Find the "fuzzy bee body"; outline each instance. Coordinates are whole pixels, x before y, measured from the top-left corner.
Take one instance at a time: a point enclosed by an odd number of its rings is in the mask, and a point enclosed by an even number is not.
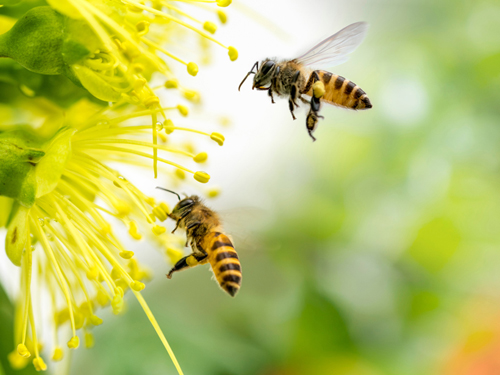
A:
[[[223,233],[222,225],[218,216],[215,212],[203,204],[201,200],[198,196],[194,195],[181,200],[175,207],[169,217],[175,220],[177,224],[173,232],[178,228],[185,229],[187,239],[186,246],[190,245],[193,251],[191,254],[179,260],[166,276],[171,279],[173,273],[188,268],[203,264],[209,263],[217,281],[222,289],[232,296],[235,296],[241,285],[242,274],[241,267],[238,256],[231,241],[227,235]]]
[[[266,59],[261,62],[261,67],[257,61],[240,84],[239,89],[250,74],[255,74],[252,89],[267,90],[274,104],[273,94],[289,97],[289,108],[293,118],[295,120],[294,109],[298,106],[297,99],[311,106],[305,123],[311,139],[316,140],[312,134],[316,128],[319,117],[320,103],[326,103],[349,109],[360,110],[372,108],[372,104],[364,91],[353,82],[324,70],[313,70],[308,67],[320,63],[334,65],[345,61],[347,57],[363,40],[367,27],[366,23],[356,23],[346,27],[318,44],[301,56],[292,60],[279,61],[272,59]],[[324,85],[324,91],[319,95],[315,95],[314,84],[319,81]],[[310,100],[305,99],[302,95],[311,96]],[[257,68],[256,72],[252,71]]]
[[[349,109],[360,110],[372,108],[372,105],[366,93],[358,86],[353,82],[341,76],[333,74],[323,70],[317,71],[320,80],[325,85],[325,94],[321,97],[321,101],[324,102]],[[308,88],[305,88],[305,95],[313,96],[312,87]]]

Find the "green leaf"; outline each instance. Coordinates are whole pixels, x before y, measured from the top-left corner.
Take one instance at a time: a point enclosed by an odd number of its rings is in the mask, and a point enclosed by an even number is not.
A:
[[[35,166],[46,153],[40,149],[40,142],[30,133],[20,126],[20,129],[8,132],[0,133],[0,160],[3,160],[0,164],[0,195],[14,198],[23,205],[30,208],[34,203],[36,192]]]
[[[36,73],[53,75],[54,74],[62,74],[64,63],[61,51],[64,37],[64,20],[62,16],[48,6],[34,8],[29,11],[21,18],[17,22],[8,32],[0,36],[0,57],[9,57],[18,62],[27,69]]]

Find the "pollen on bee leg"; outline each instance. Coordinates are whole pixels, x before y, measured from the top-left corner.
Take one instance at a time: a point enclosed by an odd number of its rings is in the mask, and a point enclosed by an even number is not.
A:
[[[320,98],[325,94],[325,87],[323,82],[321,81],[316,81],[312,86],[313,94],[315,97],[319,99]]]

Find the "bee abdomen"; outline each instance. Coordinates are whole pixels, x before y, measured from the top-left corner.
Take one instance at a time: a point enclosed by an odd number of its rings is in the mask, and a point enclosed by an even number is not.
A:
[[[238,256],[230,239],[224,234],[221,233],[214,237],[210,249],[211,251],[209,260],[216,278],[222,289],[232,296],[236,294],[240,288],[242,276],[241,269],[241,265],[239,261]]]
[[[337,105],[351,109],[359,110],[372,108],[372,105],[366,93],[358,86],[353,82],[341,76],[325,71],[319,71],[320,80],[325,84],[325,94],[321,99],[332,104]]]

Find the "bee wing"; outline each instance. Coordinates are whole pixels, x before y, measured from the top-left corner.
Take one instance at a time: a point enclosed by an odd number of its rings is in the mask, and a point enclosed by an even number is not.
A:
[[[318,66],[319,63],[326,68],[343,63],[348,59],[348,54],[352,53],[362,42],[366,34],[368,28],[368,24],[364,22],[357,22],[346,27],[319,43],[304,54],[294,60],[299,63],[307,66],[312,65]]]

